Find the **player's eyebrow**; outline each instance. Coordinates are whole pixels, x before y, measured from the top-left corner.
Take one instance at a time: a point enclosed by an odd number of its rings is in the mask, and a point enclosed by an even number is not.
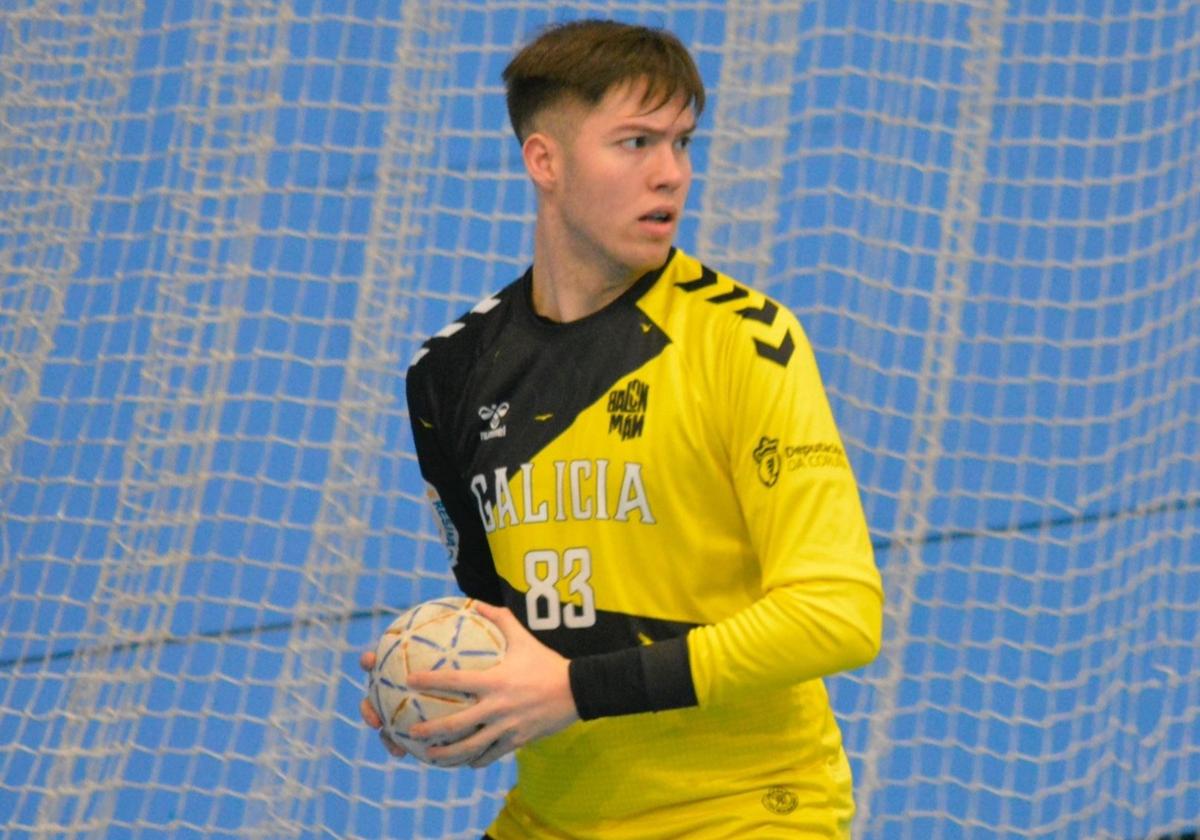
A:
[[[696,122],[692,122],[685,127],[674,131],[669,127],[665,129],[656,125],[634,118],[618,124],[611,130],[615,134],[620,133],[635,132],[643,134],[660,135],[676,134],[682,136],[694,134],[696,130]]]

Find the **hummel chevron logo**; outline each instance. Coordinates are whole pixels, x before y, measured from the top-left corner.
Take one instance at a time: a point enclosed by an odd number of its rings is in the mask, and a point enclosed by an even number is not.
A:
[[[795,346],[790,330],[786,330],[782,339],[777,346],[756,338],[754,342],[758,355],[783,367],[787,366],[795,350]],[[767,326],[773,325],[779,311],[778,305],[769,299],[764,299],[762,306],[746,306],[735,311],[738,316]],[[706,266],[701,266],[701,276],[692,280],[676,282],[676,286],[685,292],[691,293],[716,286],[719,282],[716,273]],[[717,305],[739,301],[750,296],[750,292],[744,287],[732,282],[732,289],[706,298],[706,302]]]
[[[706,266],[701,266],[702,273],[700,277],[690,281],[685,281],[677,282],[676,285],[684,291],[691,293],[716,284],[717,280],[716,273]]]
[[[737,314],[746,319],[756,321],[765,325],[769,326],[773,323],[778,311],[778,306],[772,301],[767,299],[761,307],[756,308],[748,307],[738,310]]]
[[[777,347],[758,339],[754,341],[758,355],[781,366],[786,367],[795,349],[794,342],[789,330],[785,332],[783,339]]]
[[[730,302],[744,298],[749,296],[749,291],[743,287],[734,284],[733,289],[728,292],[708,298],[707,301],[714,304],[721,304]]]

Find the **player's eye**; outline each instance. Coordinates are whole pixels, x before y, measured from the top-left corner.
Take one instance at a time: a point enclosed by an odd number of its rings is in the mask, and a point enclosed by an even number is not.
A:
[[[685,135],[676,140],[676,148],[682,151],[689,148],[692,143],[693,139],[691,135]]]
[[[626,138],[619,144],[624,148],[632,150],[645,148],[648,144],[648,137],[643,135]]]

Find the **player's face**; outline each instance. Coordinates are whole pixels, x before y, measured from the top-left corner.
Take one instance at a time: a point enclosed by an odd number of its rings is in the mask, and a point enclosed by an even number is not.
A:
[[[681,95],[649,111],[642,98],[644,87],[638,84],[617,86],[594,108],[579,111],[582,117],[565,142],[560,214],[567,243],[579,258],[593,262],[612,278],[632,279],[663,264],[673,242],[693,175],[689,147],[695,127],[694,111]]]

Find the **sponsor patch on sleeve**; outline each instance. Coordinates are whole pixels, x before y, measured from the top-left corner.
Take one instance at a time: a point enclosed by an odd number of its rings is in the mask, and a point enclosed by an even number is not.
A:
[[[782,444],[780,439],[763,435],[753,453],[753,457],[756,464],[760,481],[767,487],[773,487],[783,473],[822,468],[849,469],[849,464],[844,451],[841,446],[835,443],[818,443],[794,445]]]
[[[426,494],[431,504],[442,539],[448,553],[448,557],[451,566],[456,565],[459,551],[459,533],[436,489],[433,485],[426,483]]]
[[[824,442],[798,445],[791,445],[783,447],[783,454],[786,469],[790,471],[805,469],[826,468],[849,469],[849,464],[844,451],[841,446],[835,443]]]

